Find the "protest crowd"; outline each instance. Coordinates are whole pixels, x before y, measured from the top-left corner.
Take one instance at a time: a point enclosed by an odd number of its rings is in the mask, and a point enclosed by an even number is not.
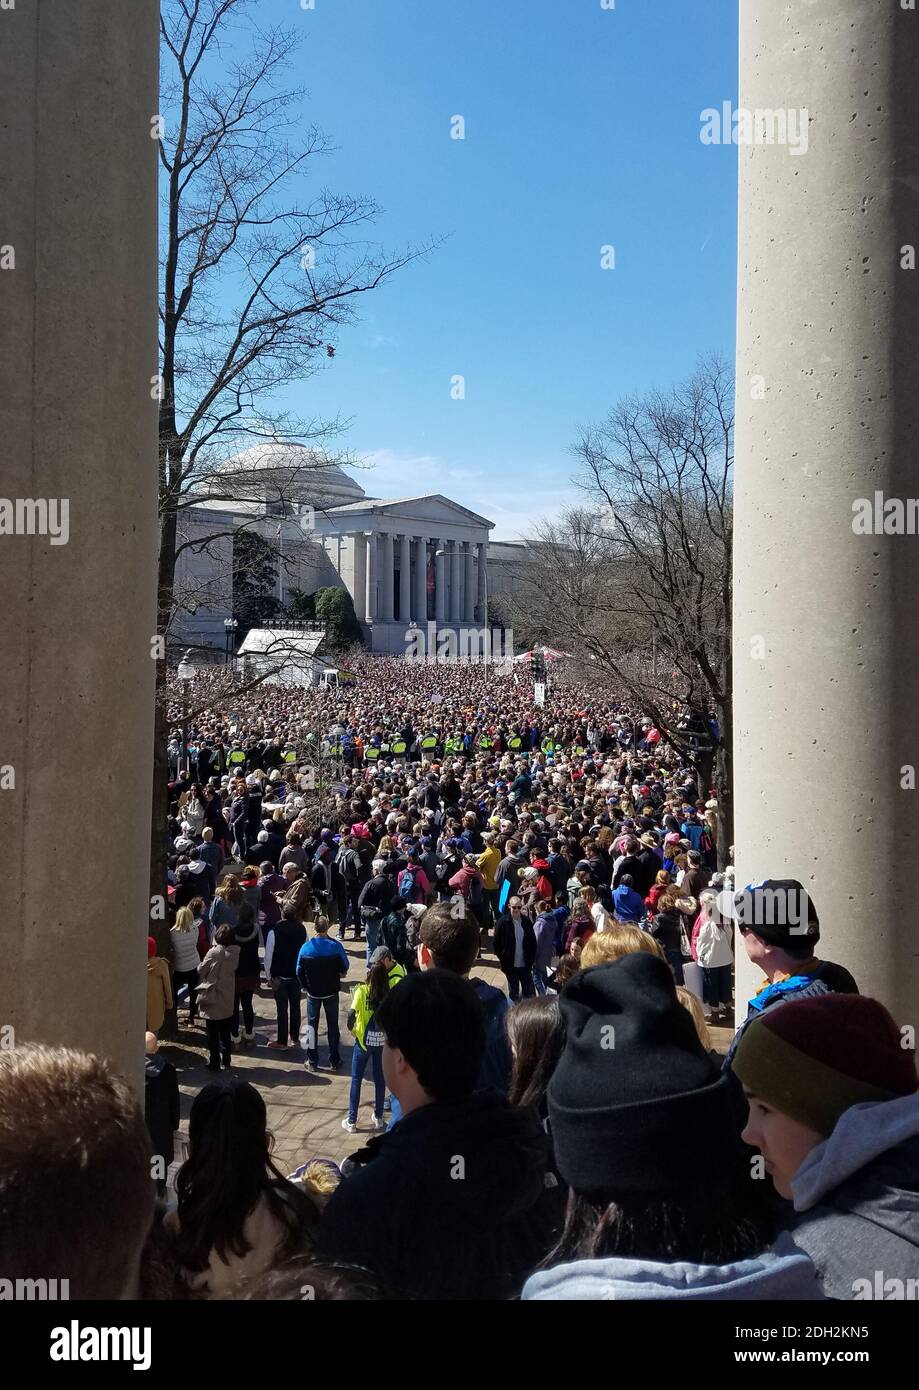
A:
[[[552,680],[539,706],[527,675],[475,665],[416,663],[367,656],[354,663],[354,683],[336,690],[257,685],[225,702],[210,699],[207,672],[170,706],[167,930],[147,937],[146,1109],[105,1061],[69,1050],[25,1045],[0,1054],[0,1248],[12,1276],[66,1266],[74,1298],[850,1300],[871,1296],[876,1270],[919,1297],[919,1087],[910,1032],[820,948],[834,928],[797,879],[736,883],[731,846],[718,844],[717,798],[640,708],[564,679]],[[237,1072],[239,1055],[265,1048],[293,1069],[351,1071],[345,1131],[367,1137],[342,1165],[308,1152],[294,1174],[274,1164],[263,1094]],[[165,1023],[176,1014],[199,1032],[213,1076],[194,1098],[173,1200],[150,1155],[172,1160],[179,1113],[176,1071],[161,1051]],[[739,1026],[722,1052],[709,1031],[735,1025],[734,948],[761,970],[761,988],[736,1002]],[[366,977],[347,994],[348,936],[366,946]],[[272,996],[277,1029],[256,1033],[253,999]],[[498,961],[503,990],[472,973],[486,957]],[[717,726],[691,723],[696,738],[718,740]],[[50,1213],[47,1191],[68,1194]]]

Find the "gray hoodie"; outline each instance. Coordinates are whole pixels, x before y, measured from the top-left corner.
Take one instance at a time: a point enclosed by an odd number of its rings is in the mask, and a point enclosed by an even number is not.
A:
[[[530,1276],[521,1294],[523,1300],[612,1301],[660,1300],[695,1301],[739,1301],[774,1300],[819,1301],[823,1299],[811,1260],[793,1245],[788,1236],[782,1236],[772,1249],[756,1257],[723,1266],[699,1265],[688,1262],[665,1263],[618,1257],[584,1260],[557,1266]]]
[[[844,1113],[829,1137],[811,1151],[791,1181],[794,1205],[799,1217],[792,1234],[796,1246],[812,1257],[827,1296],[839,1300],[876,1297],[885,1280],[919,1280],[919,1094],[890,1101],[857,1104]]]

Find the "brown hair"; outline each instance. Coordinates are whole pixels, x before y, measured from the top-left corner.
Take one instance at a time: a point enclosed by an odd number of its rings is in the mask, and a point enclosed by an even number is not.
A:
[[[564,1028],[557,995],[547,995],[523,1000],[505,1015],[505,1025],[513,1056],[512,1074],[508,1096],[511,1105],[539,1105],[542,1101],[561,1054],[564,1042]]]
[[[216,896],[226,903],[236,906],[243,902],[245,896],[236,875],[228,874],[216,890]],[[254,873],[258,875],[258,870],[254,868]]]
[[[113,1300],[135,1296],[140,1255],[153,1220],[154,1202],[149,1135],[133,1089],[104,1059],[71,1049],[27,1044],[0,1051],[0,1223],[3,1277],[32,1278],[58,1270],[68,1280],[70,1299]]]
[[[429,950],[434,967],[445,969],[461,976],[469,975],[478,954],[480,937],[478,921],[471,912],[454,915],[454,903],[442,902],[429,907],[421,917],[419,939]]]

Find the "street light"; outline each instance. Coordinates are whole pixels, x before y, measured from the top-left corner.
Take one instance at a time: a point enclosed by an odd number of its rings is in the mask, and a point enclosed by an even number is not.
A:
[[[239,625],[237,620],[233,617],[229,617],[224,620],[225,636],[225,664],[229,663],[231,652],[235,652],[235,634]]]
[[[178,666],[177,675],[182,688],[182,768],[187,772],[191,772],[188,763],[189,686],[196,670],[190,660],[192,650],[188,649],[184,654]]]

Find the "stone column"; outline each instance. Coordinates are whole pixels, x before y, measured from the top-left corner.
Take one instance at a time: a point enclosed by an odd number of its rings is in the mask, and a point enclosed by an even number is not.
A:
[[[411,620],[410,538],[406,533],[399,537],[400,553],[400,621],[406,627]]]
[[[0,538],[0,573],[5,619],[0,637],[0,822],[7,858],[0,985],[0,1022],[13,1028],[16,1042],[63,1044],[107,1056],[138,1088],[142,1084],[153,750],[157,555],[157,145],[149,135],[158,106],[158,3],[81,0],[79,4],[21,4],[0,11],[0,181],[3,311],[0,317],[0,425],[3,441],[3,493],[19,510],[14,533]],[[79,778],[86,815],[61,814],[61,793],[68,774]]]
[[[415,585],[415,596],[413,617],[422,626],[427,620],[427,541],[425,537],[415,537],[416,562]]]
[[[381,535],[382,559],[382,621],[389,623],[394,622],[394,552],[393,537],[391,533],[386,532]]]
[[[364,533],[357,532],[348,536],[352,546],[352,584],[349,590],[353,600],[357,619],[361,622],[366,621],[368,615],[367,606],[367,564],[368,560],[367,539]]]
[[[367,545],[367,594],[366,607],[367,619],[373,621],[377,620],[379,614],[378,601],[378,578],[379,574],[378,553],[378,537],[376,532],[364,532]]]
[[[734,627],[735,837],[739,887],[761,877],[796,877],[811,891],[821,920],[819,955],[847,965],[863,992],[879,997],[901,1022],[911,1022],[919,1005],[919,958],[914,941],[914,892],[909,870],[919,851],[919,790],[913,790],[919,751],[914,718],[919,681],[919,538],[875,525],[875,496],[902,500],[919,495],[915,448],[919,433],[919,270],[910,270],[919,233],[919,14],[892,3],[743,0],[740,11],[740,108],[809,108],[807,153],[776,144],[740,145]],[[738,938],[738,1012],[761,980]],[[869,517],[869,534],[858,533],[861,516]]]
[[[450,543],[450,596],[449,603],[450,623],[455,625],[459,623],[461,611],[460,600],[461,574],[459,542],[453,539]]]
[[[477,552],[477,570],[476,621],[480,627],[487,627],[487,548],[485,544],[479,543],[476,548]]]
[[[438,629],[446,623],[446,543],[441,539],[436,541],[435,550],[435,618]]]
[[[474,622],[473,566],[472,544],[466,540],[463,544],[463,568],[464,566],[462,620],[467,625]]]

